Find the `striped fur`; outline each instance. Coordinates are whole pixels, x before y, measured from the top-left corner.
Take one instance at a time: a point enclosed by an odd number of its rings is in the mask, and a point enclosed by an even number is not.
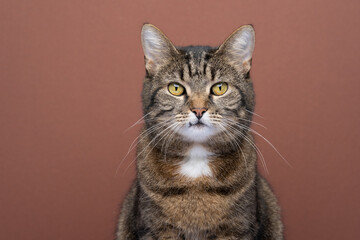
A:
[[[253,139],[248,129],[251,123],[255,103],[252,82],[249,75],[254,41],[253,28],[249,26],[244,26],[236,31],[218,48],[203,46],[175,47],[156,27],[147,24],[143,26],[142,38],[145,56],[146,73],[142,94],[144,118],[145,122],[137,148],[137,177],[123,203],[116,235],[116,240],[132,240],[179,239],[194,240],[217,239],[221,240],[250,239],[283,239],[280,209],[273,193],[266,181],[258,174],[256,167],[256,152],[252,144]],[[172,96],[166,87],[173,81],[184,86],[185,94],[181,96]],[[211,86],[220,82],[226,82],[229,86],[227,92],[222,96],[215,96],[211,91]],[[199,121],[192,112],[194,108],[206,109],[206,113]],[[195,126],[191,121],[198,121]]]

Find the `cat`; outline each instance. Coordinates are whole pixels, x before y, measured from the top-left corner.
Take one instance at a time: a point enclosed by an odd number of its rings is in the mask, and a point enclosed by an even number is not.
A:
[[[257,151],[250,129],[255,104],[253,86],[250,76],[251,61],[255,43],[255,33],[252,25],[244,25],[232,33],[219,47],[199,46],[177,47],[154,25],[144,23],[141,34],[141,39],[145,57],[145,66],[146,74],[143,85],[142,98],[144,118],[144,123],[137,147],[137,176],[122,206],[116,236],[116,240],[133,240],[178,239],[195,240],[216,239],[221,240],[256,239],[283,240],[283,227],[280,210],[276,198],[265,179],[259,175],[256,165]]]

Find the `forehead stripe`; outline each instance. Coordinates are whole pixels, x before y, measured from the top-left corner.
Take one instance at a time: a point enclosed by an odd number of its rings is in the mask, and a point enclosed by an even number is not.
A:
[[[207,64],[208,63],[204,62],[203,67],[203,74],[206,75]]]
[[[192,71],[190,62],[187,62],[188,71],[189,77],[192,77]]]
[[[184,81],[184,68],[182,67],[179,72],[180,78],[180,80]]]
[[[214,81],[216,73],[216,70],[213,68],[212,67],[210,71],[211,77],[211,81]]]

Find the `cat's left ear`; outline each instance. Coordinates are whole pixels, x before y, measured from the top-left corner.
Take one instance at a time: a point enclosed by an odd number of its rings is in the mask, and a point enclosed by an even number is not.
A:
[[[161,67],[165,65],[171,60],[173,56],[177,54],[178,52],[174,45],[171,42],[158,28],[151,24],[144,24],[142,29],[141,36],[142,46],[144,51],[145,59],[145,66],[147,70],[150,74],[155,74]]]
[[[233,66],[240,72],[245,74],[250,71],[251,65],[252,54],[255,46],[255,33],[254,28],[250,25],[244,25],[233,32],[224,42],[217,51],[217,55],[218,54],[222,56]]]

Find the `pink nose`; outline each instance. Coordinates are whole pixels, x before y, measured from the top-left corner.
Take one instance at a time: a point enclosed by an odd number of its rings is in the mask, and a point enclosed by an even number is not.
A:
[[[195,114],[198,119],[200,119],[203,115],[208,109],[204,108],[192,108],[191,111]]]

